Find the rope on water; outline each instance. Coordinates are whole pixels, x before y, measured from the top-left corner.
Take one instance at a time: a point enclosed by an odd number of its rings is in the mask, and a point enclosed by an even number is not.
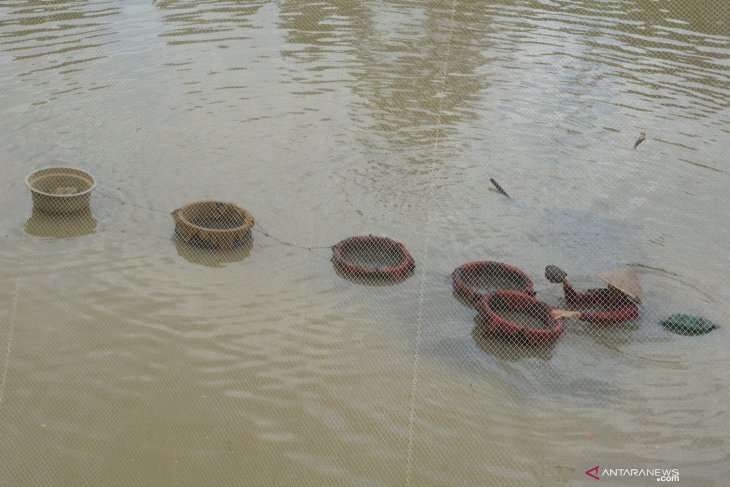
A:
[[[96,193],[103,197],[120,203],[123,205],[127,205],[141,209],[144,209],[150,211],[159,213],[163,213],[169,215],[170,212],[167,211],[141,205],[131,202],[125,200],[121,198],[107,194],[97,189]]]
[[[277,237],[273,235],[262,227],[259,223],[255,223],[253,230],[267,237],[276,241],[281,245],[287,246],[291,247],[310,251],[320,249],[332,249],[333,245],[317,246],[305,246],[296,244],[282,240]]]
[[[315,246],[306,246],[287,241],[277,237],[263,227],[260,223],[256,222],[254,226],[253,230],[262,235],[277,242],[280,245],[309,251],[325,249],[332,249],[333,245]],[[118,197],[108,194],[97,189],[96,193],[105,198],[119,203],[122,205],[126,205],[141,209],[157,213],[169,215],[169,211],[159,209],[134,203]]]

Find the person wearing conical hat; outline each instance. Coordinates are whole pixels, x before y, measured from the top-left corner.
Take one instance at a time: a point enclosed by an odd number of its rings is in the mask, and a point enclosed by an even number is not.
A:
[[[552,282],[562,282],[566,300],[571,307],[578,308],[578,311],[555,309],[551,312],[555,319],[568,318],[576,318],[582,321],[597,323],[607,325],[619,323],[637,318],[639,313],[638,304],[643,297],[643,293],[636,274],[630,267],[623,266],[606,272],[600,273],[595,276],[608,284],[608,288],[590,289],[582,293],[576,291],[568,279],[565,272],[554,266],[547,266],[546,271],[546,277]],[[581,308],[595,308],[592,310],[579,311]]]

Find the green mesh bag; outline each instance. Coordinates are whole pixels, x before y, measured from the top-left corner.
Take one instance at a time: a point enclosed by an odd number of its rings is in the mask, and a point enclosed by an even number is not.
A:
[[[708,333],[717,327],[716,324],[706,319],[701,317],[683,314],[675,314],[660,322],[661,325],[670,330],[678,334],[687,335],[700,335]]]

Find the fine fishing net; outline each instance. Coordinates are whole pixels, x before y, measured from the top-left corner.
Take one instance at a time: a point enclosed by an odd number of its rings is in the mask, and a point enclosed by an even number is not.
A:
[[[730,366],[727,353],[729,176],[730,14],[726,0],[497,2],[462,1],[356,2],[173,0],[127,1],[0,1],[0,145],[3,149],[0,199],[0,485],[576,485],[595,480],[723,485],[729,449],[725,413]]]

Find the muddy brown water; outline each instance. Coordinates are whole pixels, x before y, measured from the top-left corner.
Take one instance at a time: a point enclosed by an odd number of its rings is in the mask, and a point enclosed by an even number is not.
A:
[[[728,283],[730,34],[726,1],[531,1],[356,2],[164,0],[56,1],[0,1],[0,320],[0,485],[232,485],[584,485],[590,467],[678,468],[681,485],[725,485],[730,455],[728,324],[730,293]],[[579,288],[601,285],[592,275],[624,262],[635,267],[646,293],[640,320],[619,328],[596,327],[571,320],[554,347],[530,351],[476,334],[473,311],[452,297],[449,273],[464,262],[483,259],[513,263],[532,277],[541,300],[562,306],[561,289],[542,278],[545,264],[559,265]],[[364,286],[336,274],[327,248],[309,250],[279,244],[261,231],[304,247],[327,247],[351,235],[385,235],[405,243],[417,262],[415,275],[394,286]],[[201,199],[229,200],[253,212],[258,226],[245,247],[220,254],[186,246],[174,238],[171,210]],[[25,176],[47,165],[77,166],[96,177],[91,214],[68,220],[33,214]],[[698,313],[719,323],[720,329],[700,337],[674,336],[657,323],[674,312]],[[489,190],[493,177],[513,199]],[[640,131],[648,138],[632,151]]]

